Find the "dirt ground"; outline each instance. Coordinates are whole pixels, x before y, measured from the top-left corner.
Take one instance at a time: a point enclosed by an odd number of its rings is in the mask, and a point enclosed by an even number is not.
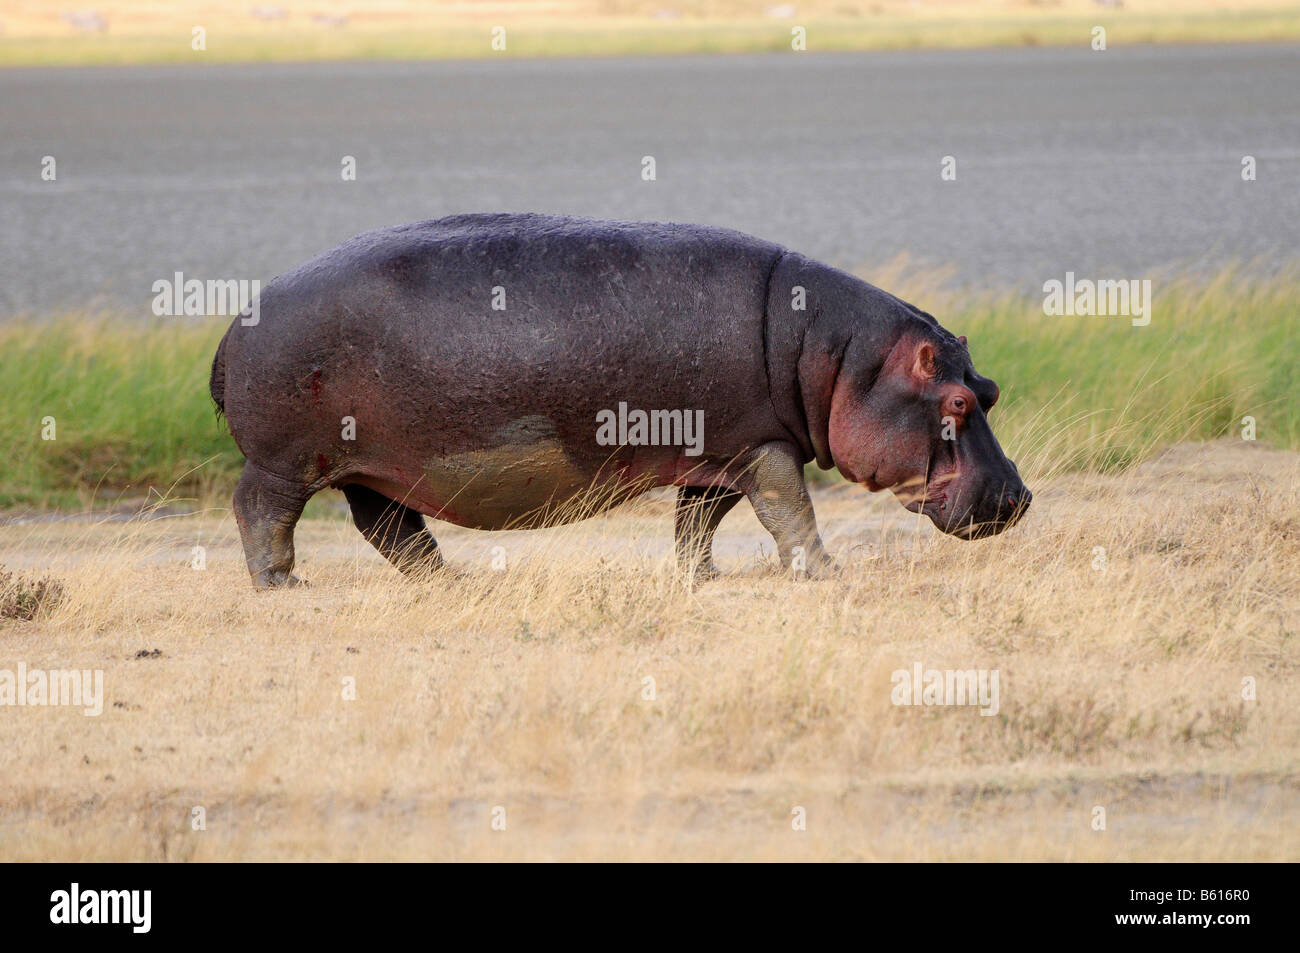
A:
[[[272,594],[251,591],[230,513],[166,511],[155,519],[5,517],[0,523],[0,566],[63,581],[63,601],[33,620],[0,619],[0,700],[5,670],[103,670],[102,715],[71,706],[0,706],[0,860],[452,859],[797,859],[1300,860],[1300,455],[1237,441],[1178,447],[1124,475],[1030,478],[1036,501],[1024,523],[1002,537],[970,544],[941,536],[887,499],[847,485],[817,493],[822,532],[843,570],[830,580],[794,581],[776,573],[772,545],[744,504],[722,523],[717,554],[725,577],[693,588],[671,564],[671,500],[649,497],[601,518],[551,531],[487,534],[434,525],[454,572],[407,582],[375,555],[331,502],[317,505],[298,531],[298,570],[311,587]],[[968,705],[894,705],[895,673],[922,668],[998,673],[995,712]]]

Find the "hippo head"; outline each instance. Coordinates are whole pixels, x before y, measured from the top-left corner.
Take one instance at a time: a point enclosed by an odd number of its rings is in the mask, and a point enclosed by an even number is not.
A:
[[[847,342],[831,394],[827,436],[832,460],[845,477],[874,491],[890,488],[908,510],[926,515],[943,532],[969,540],[994,535],[1014,525],[1031,502],[1031,494],[993,434],[987,416],[999,398],[999,386],[974,370],[964,337],[955,338],[926,315],[905,322],[902,332],[881,364],[879,342],[861,336]]]

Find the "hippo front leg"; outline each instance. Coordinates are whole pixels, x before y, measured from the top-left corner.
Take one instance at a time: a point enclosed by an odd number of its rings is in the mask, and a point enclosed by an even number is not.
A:
[[[811,500],[803,476],[803,466],[795,448],[788,443],[774,442],[760,448],[750,470],[745,491],[760,522],[773,536],[783,568],[797,572],[804,571],[811,577],[822,575],[833,567],[819,536]]]

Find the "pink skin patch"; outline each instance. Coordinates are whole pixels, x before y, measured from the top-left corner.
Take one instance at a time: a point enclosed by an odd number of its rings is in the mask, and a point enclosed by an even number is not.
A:
[[[934,434],[927,431],[905,428],[879,419],[877,412],[865,405],[859,395],[857,383],[842,373],[835,384],[828,424],[830,449],[836,466],[847,479],[865,486],[872,492],[925,481]],[[877,386],[886,379],[912,377],[914,356],[922,341],[904,338],[891,352],[877,378]],[[917,388],[918,398],[927,383],[913,379],[910,385]]]
[[[913,433],[879,423],[855,398],[844,393],[847,388],[837,388],[830,415],[830,446],[836,466],[847,479],[865,486],[873,492],[925,480],[932,437],[929,433]]]
[[[875,382],[892,384],[903,399],[910,393],[933,408],[933,419],[918,427],[916,415],[894,421],[881,418],[881,410],[860,398],[856,383],[841,376],[832,398],[829,425],[829,442],[836,465],[846,478],[867,487],[872,492],[891,489],[903,506],[914,512],[940,513],[946,508],[948,495],[963,474],[954,453],[934,454],[935,441],[947,415],[959,434],[967,414],[977,406],[975,395],[961,382],[936,381],[936,343],[920,336],[903,338],[891,352]]]

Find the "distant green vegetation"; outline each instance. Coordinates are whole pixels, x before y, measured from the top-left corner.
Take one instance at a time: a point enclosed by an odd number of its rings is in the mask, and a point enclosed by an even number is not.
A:
[[[999,382],[1004,396],[992,416],[995,429],[1024,472],[1123,469],[1169,443],[1239,434],[1243,416],[1254,416],[1260,441],[1300,449],[1300,378],[1295,335],[1300,323],[1300,276],[1293,272],[1260,279],[1230,269],[1203,280],[1154,281],[1154,314],[1149,327],[1133,327],[1127,317],[1048,317],[1038,299],[989,298],[976,301],[905,285],[892,289],[937,315],[952,332],[969,336],[976,367]],[[228,497],[242,462],[207,393],[210,360],[227,321],[192,323],[63,318],[0,325],[0,428],[8,451],[0,462],[0,506],[73,506],[160,491],[203,498]],[[42,420],[53,416],[56,440],[42,440]]]
[[[1238,269],[1228,269],[1206,279],[1153,280],[1154,307],[1150,325],[1135,328],[1128,317],[1046,316],[1040,299],[1029,302],[1008,300],[970,305],[951,312],[933,311],[954,334],[967,334],[976,369],[1000,382],[1002,397],[990,420],[1023,471],[1026,460],[1036,472],[1060,469],[1112,470],[1125,468],[1173,442],[1240,435],[1243,417],[1254,417],[1258,439],[1276,446],[1300,449],[1300,375],[1294,334],[1300,323],[1300,277],[1294,271],[1268,278],[1248,277]]]
[[[138,496],[153,488],[164,491],[176,483],[178,491],[201,495],[216,487],[232,488],[241,466],[239,455],[207,392],[211,357],[228,323],[226,319],[197,325],[178,319],[157,322],[67,317],[43,323],[25,322],[0,325],[0,431],[6,435],[7,454],[0,461],[0,504],[85,505],[96,497]],[[43,440],[43,420],[54,417],[54,440]]]
[[[347,60],[407,60],[612,56],[790,51],[792,25],[805,27],[808,51],[1059,45],[1090,46],[1092,29],[1099,23],[1106,24],[1108,46],[1144,43],[1294,42],[1300,39],[1300,9],[1230,11],[1209,9],[1185,13],[1108,11],[1088,15],[1043,13],[925,17],[887,13],[869,17],[812,16],[806,19],[661,20],[639,19],[616,22],[560,16],[545,19],[511,18],[507,50],[494,53],[489,42],[489,24],[451,24],[437,28],[422,25],[403,30],[278,28],[253,31],[238,26],[209,29],[204,52],[191,50],[189,29],[162,36],[113,33],[61,36],[0,36],[0,66],[117,65],[155,63],[276,62]]]

